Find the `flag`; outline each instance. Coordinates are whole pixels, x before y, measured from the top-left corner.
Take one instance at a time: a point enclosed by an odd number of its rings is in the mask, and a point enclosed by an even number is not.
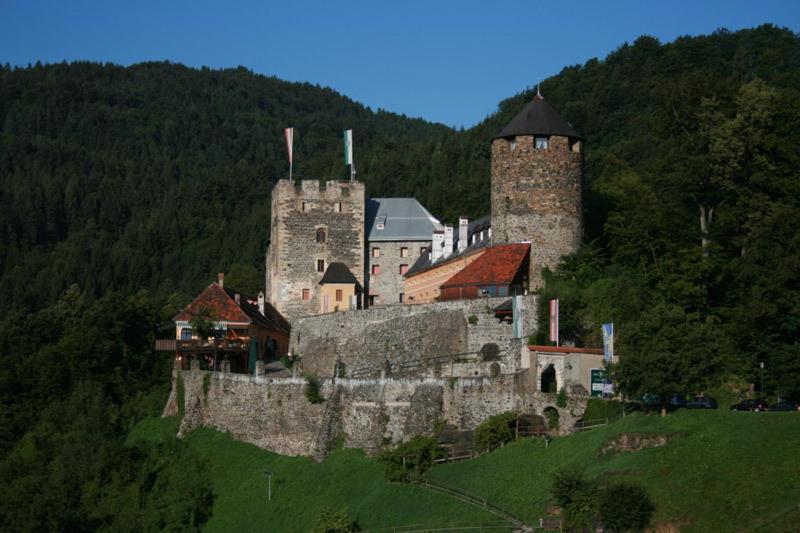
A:
[[[522,338],[524,335],[524,303],[522,295],[516,295],[512,297],[512,313],[514,338]]]
[[[353,165],[353,148],[352,129],[344,130],[344,153],[345,165]]]
[[[559,299],[550,299],[550,342],[555,342],[558,346],[559,338]]]
[[[293,146],[293,128],[285,128],[285,138],[287,146],[288,158],[290,166],[292,164]]]
[[[614,332],[613,323],[602,324],[602,331],[604,351],[604,357],[606,362],[610,363],[613,361],[614,351]]]

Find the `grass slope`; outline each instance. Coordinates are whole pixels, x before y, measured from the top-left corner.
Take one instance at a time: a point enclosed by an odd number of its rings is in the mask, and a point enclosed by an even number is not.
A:
[[[640,415],[630,416],[611,425],[566,438],[555,439],[546,450],[542,441],[522,440],[475,460],[438,466],[429,471],[429,478],[472,492],[527,520],[534,521],[546,514],[552,472],[563,466],[577,464],[585,467],[589,477],[630,481],[644,485],[657,504],[655,523],[671,523],[687,531],[732,531],[762,526],[764,531],[785,531],[800,504],[800,413],[741,413],[725,411],[680,411],[667,417]],[[597,450],[608,440],[623,432],[668,433],[674,435],[664,447],[597,457]]]
[[[281,456],[232,439],[229,435],[209,429],[197,429],[185,438],[190,447],[208,462],[214,485],[215,500],[213,517],[206,527],[206,531],[270,531],[281,532],[308,531],[323,509],[347,509],[363,529],[373,530],[415,524],[430,526],[497,524],[499,519],[480,509],[416,487],[388,484],[384,481],[383,468],[358,450],[338,450],[323,462],[318,464],[307,458]],[[156,441],[173,438],[177,431],[178,419],[145,419],[132,430],[130,440],[142,439]],[[272,502],[267,501],[267,480],[264,470],[274,471]]]
[[[547,449],[541,440],[524,439],[478,459],[434,467],[427,477],[483,497],[533,524],[546,513],[552,472],[562,467],[575,464],[585,466],[589,477],[631,481],[645,486],[657,504],[655,523],[675,525],[686,531],[793,531],[800,513],[800,413],[737,413],[726,411],[680,411],[665,418],[654,415],[632,415],[611,425],[552,441]],[[339,450],[319,465],[306,458],[280,456],[234,440],[225,434],[202,428],[185,437],[189,445],[209,462],[217,500],[208,530],[234,530],[307,531],[322,509],[347,509],[363,528],[371,530],[413,524],[440,526],[498,521],[479,509],[415,487],[385,484],[381,465],[356,450]],[[664,447],[598,456],[597,451],[610,439],[627,432],[672,435]],[[148,419],[136,426],[130,437],[153,440],[175,438],[177,419]],[[273,501],[266,502],[266,478],[263,473],[267,469],[275,471]]]

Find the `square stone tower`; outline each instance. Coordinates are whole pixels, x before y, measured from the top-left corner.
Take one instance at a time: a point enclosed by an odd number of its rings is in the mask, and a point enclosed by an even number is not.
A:
[[[271,234],[266,256],[266,296],[269,302],[291,322],[296,318],[321,313],[321,287],[319,283],[330,263],[342,263],[352,272],[360,287],[364,286],[365,215],[365,184],[357,181],[332,181],[304,180],[298,182],[282,179],[273,187],[271,207]]]
[[[491,217],[493,244],[531,241],[530,289],[542,287],[542,269],[546,266],[553,270],[563,257],[578,250],[582,239],[582,161],[583,137],[538,93],[492,142],[491,175]]]

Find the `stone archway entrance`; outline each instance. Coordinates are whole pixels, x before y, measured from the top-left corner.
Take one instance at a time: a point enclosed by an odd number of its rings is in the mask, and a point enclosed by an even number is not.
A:
[[[542,371],[541,376],[540,390],[544,393],[554,393],[558,392],[557,383],[556,372],[554,367],[551,363]]]

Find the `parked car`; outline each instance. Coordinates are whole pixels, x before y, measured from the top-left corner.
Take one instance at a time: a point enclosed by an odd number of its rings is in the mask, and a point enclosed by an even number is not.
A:
[[[767,404],[763,400],[757,399],[748,399],[742,401],[738,404],[732,405],[730,409],[736,411],[767,411]]]
[[[705,396],[700,397],[694,397],[686,402],[685,407],[689,409],[717,409],[718,407],[717,401],[714,398]]]
[[[688,405],[684,397],[676,394],[671,397],[669,401],[670,408],[675,409],[685,407]]]
[[[782,400],[769,407],[769,411],[796,411],[800,410],[800,406],[795,402],[784,400]]]

